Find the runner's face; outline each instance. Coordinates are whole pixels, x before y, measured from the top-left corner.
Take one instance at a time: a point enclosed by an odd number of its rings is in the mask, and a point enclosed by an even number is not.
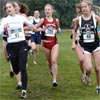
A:
[[[51,8],[51,7],[46,6],[44,10],[45,10],[45,14],[47,17],[52,16],[52,12],[53,12]]]
[[[16,13],[20,13],[20,8],[18,4],[16,2],[15,5],[15,9]]]
[[[8,3],[6,5],[6,11],[8,15],[12,15],[15,14],[15,9],[12,4]]]
[[[84,14],[88,14],[90,11],[90,7],[86,2],[82,2],[81,5],[82,13]]]
[[[35,11],[34,13],[34,17],[37,18],[39,18],[40,15],[38,11]]]

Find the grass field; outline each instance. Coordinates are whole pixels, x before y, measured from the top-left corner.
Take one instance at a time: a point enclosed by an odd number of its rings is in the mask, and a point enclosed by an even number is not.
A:
[[[58,82],[58,87],[54,88],[53,86],[52,88],[52,78],[49,71],[45,57],[42,50],[42,47],[40,47],[40,50],[38,58],[38,63],[39,64],[35,65],[32,63],[34,54],[29,56],[28,63],[28,81],[27,99],[25,100],[100,100],[100,95],[98,95],[95,93],[96,81],[95,75],[94,68],[92,68],[92,74],[91,72],[92,81],[92,85],[90,86],[82,84],[80,80],[81,78],[81,72],[78,63],[77,57],[75,53],[71,49],[71,45],[70,34],[62,33],[64,34],[58,35],[57,36],[59,41],[60,47],[60,51],[58,59],[58,64],[59,72],[57,80]],[[2,42],[0,37],[0,100],[19,100],[20,92],[19,90],[16,90],[16,81],[14,76],[14,78],[10,78],[9,74],[10,66],[9,68],[9,63],[5,61],[3,54],[2,45],[1,46]]]

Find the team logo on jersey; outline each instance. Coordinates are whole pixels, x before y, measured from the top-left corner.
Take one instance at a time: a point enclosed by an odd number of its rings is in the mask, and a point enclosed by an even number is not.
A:
[[[93,32],[94,27],[90,24],[85,24],[83,28],[82,26],[83,36],[84,42],[94,42],[94,30]]]

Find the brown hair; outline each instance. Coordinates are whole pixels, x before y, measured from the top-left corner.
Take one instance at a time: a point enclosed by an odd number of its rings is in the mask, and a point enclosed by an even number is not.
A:
[[[79,11],[78,14],[79,15],[83,14],[82,13],[81,7],[80,3],[76,4],[75,3],[75,7],[79,9],[81,10]]]
[[[81,9],[81,5],[79,4],[75,4],[75,7],[79,8],[80,9]]]
[[[28,6],[24,3],[19,3],[20,9],[20,13],[28,14],[28,10],[29,10]]]

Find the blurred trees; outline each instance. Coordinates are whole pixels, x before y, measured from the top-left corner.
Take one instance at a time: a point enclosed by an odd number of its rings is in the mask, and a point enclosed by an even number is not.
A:
[[[55,17],[59,18],[60,22],[62,28],[67,28],[65,27],[69,28],[71,24],[72,19],[76,16],[75,8],[75,4],[80,2],[82,0],[11,0],[13,1],[17,1],[22,2],[28,5],[29,9],[29,11],[28,16],[32,16],[34,11],[35,10],[39,10],[41,14],[41,17],[44,17],[44,6],[48,3],[52,5],[56,11],[54,15],[54,17]],[[3,9],[3,6],[6,1],[9,1],[7,0],[0,0],[0,17],[3,17],[5,14],[2,9]],[[92,0],[94,4],[100,6],[100,0]]]
[[[79,2],[81,0],[20,0],[18,1],[23,2],[27,4],[28,5],[30,10],[29,9],[29,14],[27,15],[33,15],[34,10],[36,10],[36,9],[40,11],[41,13],[41,17],[45,16],[44,15],[44,6],[48,3],[52,5],[53,5],[53,6],[56,11],[57,12],[53,15],[58,18],[59,18],[60,22],[60,23],[63,28],[70,27],[72,19],[73,18],[75,17],[75,4]]]
[[[7,2],[7,0],[0,0],[0,18],[4,16],[5,14],[3,10],[3,5],[4,7],[5,2]]]

